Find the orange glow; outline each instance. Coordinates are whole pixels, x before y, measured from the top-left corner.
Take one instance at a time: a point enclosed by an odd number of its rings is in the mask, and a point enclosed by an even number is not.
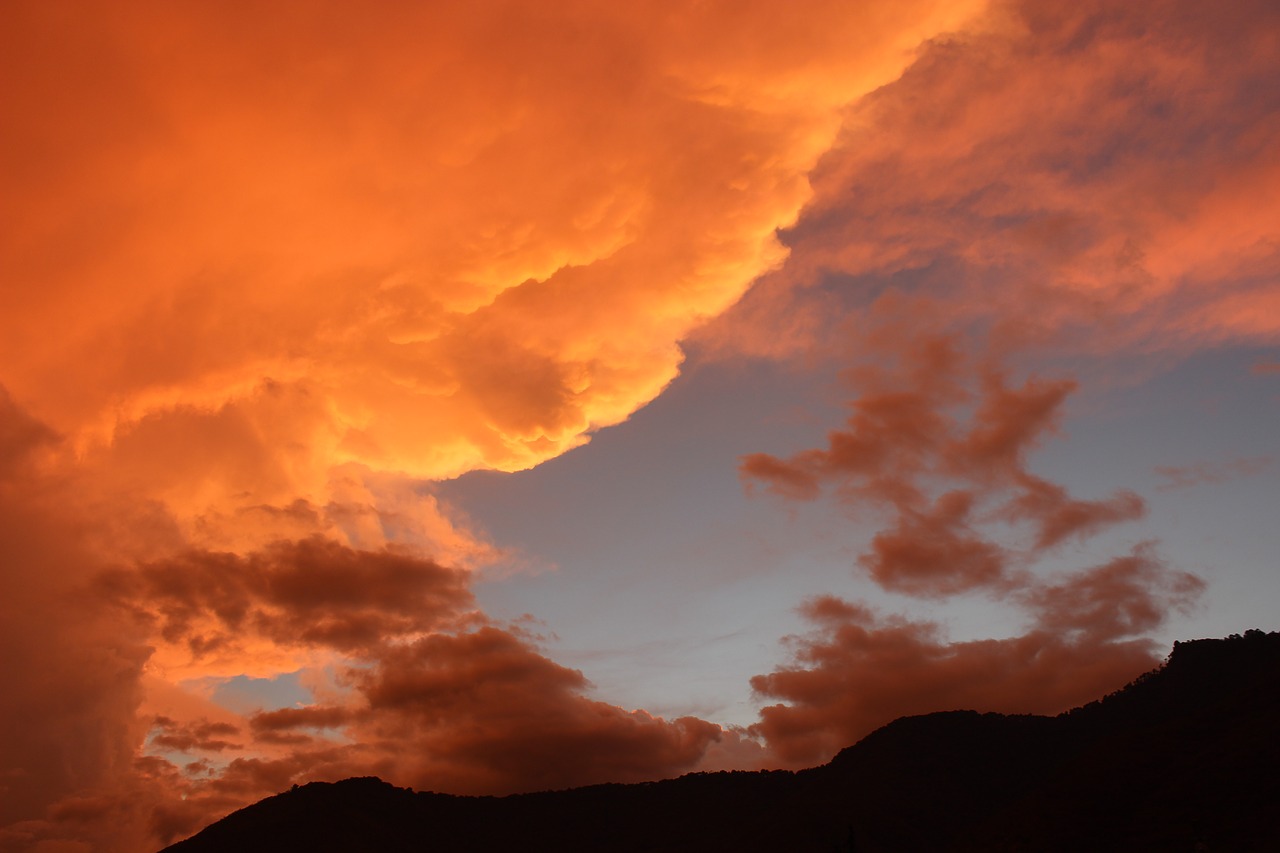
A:
[[[294,778],[381,771],[481,791],[659,776],[695,766],[714,744],[728,762],[751,762],[755,744],[695,718],[670,720],[588,699],[586,677],[542,657],[535,640],[474,610],[467,573],[499,552],[427,492],[425,482],[483,468],[522,470],[566,452],[653,400],[677,374],[689,330],[723,311],[787,255],[775,232],[793,222],[811,195],[807,174],[837,136],[845,106],[902,73],[922,40],[961,24],[985,5],[927,0],[855,6],[818,0],[797,11],[762,2],[660,7],[579,3],[392,4],[355,13],[347,3],[283,3],[260,9],[138,1],[133,3],[12,3],[0,38],[3,192],[11,216],[0,233],[0,360],[2,505],[23,521],[1,529],[19,566],[0,591],[10,639],[51,634],[31,671],[18,671],[5,724],[40,749],[72,755],[61,764],[19,755],[26,792],[0,808],[0,838],[26,847],[88,839],[103,851],[153,846]],[[304,667],[339,730],[331,736],[216,712],[191,684],[236,675],[269,675]],[[442,684],[466,685],[467,667],[496,660],[500,696],[470,695],[455,724],[431,729],[439,699],[395,680],[421,677],[423,649],[439,653]],[[543,750],[572,747],[598,761],[539,776]],[[94,678],[78,684],[74,667],[82,647],[102,648]],[[415,769],[385,739],[398,726],[423,755]],[[507,704],[541,708],[541,727],[513,728]],[[40,714],[42,689],[61,711]],[[182,767],[165,749],[199,755]]]
[[[1280,322],[1280,117],[1274,98],[1280,27],[1274,0],[1242,0],[1226,13],[1209,4],[1034,0],[706,0],[697,3],[489,0],[452,4],[283,0],[258,6],[203,0],[14,0],[0,29],[0,197],[0,625],[0,849],[37,853],[153,850],[242,805],[300,782],[366,775],[453,793],[499,793],[818,761],[895,716],[954,707],[1052,713],[1116,687],[1156,661],[1158,634],[1200,603],[1207,584],[1141,536],[1077,561],[1098,534],[1130,531],[1191,490],[1274,473],[1266,447],[1159,461],[1142,495],[1129,483],[1058,481],[1038,469],[1038,450],[1070,429],[1093,363],[1107,380],[1136,353],[1176,359],[1205,347],[1247,346],[1249,394],[1274,394]],[[633,417],[679,377],[686,360],[784,360],[814,386],[840,376],[848,418],[786,445],[787,412],[760,414],[778,443],[744,448],[709,428],[670,456],[683,463],[722,438],[746,488],[770,506],[826,501],[861,524],[859,542],[804,542],[875,603],[791,582],[792,562],[760,531],[755,595],[805,621],[773,662],[750,661],[748,719],[720,726],[714,700],[622,707],[584,661],[648,659],[609,633],[572,648],[535,604],[483,598],[525,554],[452,505],[447,481],[475,471],[562,470],[550,462]],[[606,494],[595,469],[545,500],[565,542],[625,550],[623,533],[671,544],[650,508],[582,519],[563,493]],[[584,547],[589,567],[557,588],[605,577],[615,601],[554,598],[604,625],[650,572]],[[674,543],[661,558],[714,593],[736,566],[702,574],[704,555],[734,530],[710,503],[696,544]],[[959,602],[1013,613],[1001,636],[950,641],[941,608]],[[240,676],[272,680],[272,707],[223,702]],[[737,598],[725,594],[723,620],[726,660],[746,647]],[[654,479],[663,493],[701,501],[703,485]],[[691,642],[655,618],[646,644]],[[628,456],[609,486],[627,490],[640,463]],[[531,499],[521,493],[503,510],[526,522]]]
[[[519,3],[482,4],[462,13],[411,7],[348,19],[339,6],[271,7],[247,22],[214,4],[85,8],[33,5],[7,47],[18,120],[8,122],[6,160],[22,165],[6,193],[25,213],[2,247],[16,289],[0,323],[4,383],[25,408],[69,437],[80,454],[107,455],[108,477],[136,481],[183,514],[228,506],[326,498],[330,468],[346,462],[433,479],[480,467],[523,469],[585,442],[589,431],[621,421],[672,381],[682,357],[676,344],[694,324],[732,304],[756,275],[783,259],[773,230],[792,221],[809,194],[805,174],[835,135],[839,107],[899,74],[920,39],[969,15],[976,6],[920,2],[852,14],[835,4],[784,40],[771,4],[734,7],[729,30],[716,6],[664,14],[590,6],[549,11]]]

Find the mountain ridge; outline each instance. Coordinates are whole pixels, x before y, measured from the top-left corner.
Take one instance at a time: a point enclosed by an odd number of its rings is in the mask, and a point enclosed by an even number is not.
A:
[[[841,751],[827,764],[799,771],[719,771],[639,784],[610,784],[502,797],[466,797],[397,788],[374,777],[300,786],[231,814],[161,853],[203,853],[300,849],[384,853],[407,851],[703,851],[1009,851],[1259,851],[1280,849],[1280,633],[1251,630],[1243,635],[1175,643],[1166,663],[1107,696],[1053,717],[953,711],[899,718]]]

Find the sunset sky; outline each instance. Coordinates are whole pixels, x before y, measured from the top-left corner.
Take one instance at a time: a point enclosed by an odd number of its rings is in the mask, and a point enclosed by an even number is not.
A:
[[[1280,584],[1280,7],[1273,0],[732,2],[225,3],[20,1],[3,3],[0,159],[0,850],[64,853],[154,850],[243,805],[302,782],[371,774],[414,789],[480,794],[656,779],[698,770],[812,766],[897,716],[954,708],[1052,714],[1114,690],[1161,661],[1174,640],[1275,628]]]

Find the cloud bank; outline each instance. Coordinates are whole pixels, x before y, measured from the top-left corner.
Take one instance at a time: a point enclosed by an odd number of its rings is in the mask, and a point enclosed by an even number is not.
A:
[[[216,3],[12,3],[0,37],[3,193],[17,215],[0,234],[0,463],[1,845],[21,850],[133,850],[159,845],[251,800],[301,781],[370,773],[416,787],[478,793],[657,778],[696,767],[815,762],[897,715],[954,707],[1052,712],[1119,686],[1156,661],[1153,632],[1196,603],[1204,584],[1145,543],[1089,566],[1048,569],[1075,545],[1144,517],[1146,501],[1130,489],[1081,496],[1035,471],[1032,455],[1061,429],[1070,397],[1089,376],[1045,364],[1063,353],[1107,369],[1114,355],[1277,341],[1280,308],[1278,13],[1270,2],[1012,3],[711,3],[667,8],[490,1],[459,8],[283,3],[247,12]],[[703,357],[842,358],[851,414],[816,446],[742,459],[744,482],[786,502],[827,500],[880,525],[850,564],[850,581],[932,606],[979,596],[1019,614],[1018,636],[951,642],[941,620],[899,617],[832,593],[800,605],[812,629],[787,640],[791,658],[751,682],[765,706],[750,733],[618,707],[594,696],[586,675],[550,660],[533,621],[500,622],[478,609],[472,572],[499,559],[502,546],[432,495],[430,482],[477,469],[523,470],[577,447],[654,399],[676,377],[690,341]],[[218,702],[217,689],[234,677],[295,680],[309,700],[249,711]],[[1244,474],[1243,462],[1208,467],[1192,460],[1161,472],[1172,489]]]
[[[786,255],[775,232],[793,221],[810,195],[807,174],[838,132],[842,107],[900,74],[922,39],[958,25],[981,5],[922,1],[874,8],[815,2],[795,17],[766,2],[655,9],[487,1],[461,9],[397,6],[355,13],[343,3],[282,4],[249,12],[214,3],[14,4],[3,34],[4,194],[18,215],[0,238],[6,281],[0,320],[0,458],[5,514],[3,843],[22,849],[135,849],[159,843],[294,780],[368,771],[427,786],[478,792],[664,776],[692,766],[728,732],[694,718],[669,721],[591,699],[585,677],[544,657],[535,636],[477,611],[467,572],[493,559],[497,549],[430,494],[428,481],[482,468],[521,470],[565,452],[649,402],[677,375],[688,330],[723,310]],[[314,703],[245,716],[218,704],[209,690],[231,676],[269,678],[291,673],[304,681]]]

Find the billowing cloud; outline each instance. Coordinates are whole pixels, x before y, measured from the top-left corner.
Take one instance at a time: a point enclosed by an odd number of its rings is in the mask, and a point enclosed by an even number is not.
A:
[[[0,587],[0,669],[5,674],[0,696],[0,848],[19,849],[44,835],[53,823],[87,824],[105,801],[99,795],[128,786],[134,752],[145,732],[135,714],[142,697],[140,676],[149,652],[145,636],[124,619],[83,595],[83,584],[105,565],[94,544],[99,531],[64,509],[75,497],[70,483],[40,477],[44,457],[57,449],[55,433],[21,410],[0,390]]]
[[[720,738],[720,727],[691,717],[668,722],[640,710],[628,711],[583,696],[588,685],[582,673],[555,664],[514,633],[489,627],[461,635],[436,635],[384,653],[371,671],[357,675],[357,687],[369,706],[357,728],[363,741],[407,749],[411,775],[421,787],[479,793],[556,788],[606,781],[638,781],[659,778],[693,768],[710,743]]]
[[[749,760],[740,735],[694,717],[669,720],[594,699],[583,673],[556,664],[537,649],[537,638],[518,627],[495,624],[475,609],[467,572],[392,549],[364,551],[315,537],[273,545],[244,555],[196,551],[126,566],[87,565],[82,582],[67,589],[67,601],[80,605],[57,624],[59,644],[10,669],[14,757],[10,818],[40,815],[6,830],[10,839],[92,838],[122,847],[171,840],[228,811],[300,781],[375,774],[420,788],[461,793],[495,793],[669,777],[697,767],[709,748],[724,739],[727,759]],[[171,683],[188,678],[276,672],[304,664],[334,673],[313,704],[239,715],[184,696],[144,695],[144,668]],[[39,627],[15,617],[6,627],[40,638]],[[136,714],[143,705],[174,709],[171,713]],[[101,651],[89,656],[79,644],[97,644]],[[69,760],[43,766],[65,749]],[[94,609],[82,591],[86,585],[95,593]],[[41,604],[29,595],[14,606]],[[92,668],[89,678],[72,661]],[[38,767],[48,780],[29,777]]]
[[[241,727],[199,720],[184,725],[163,717],[154,719],[145,772],[157,781],[146,810],[162,840],[189,832],[222,813],[302,781],[374,774],[420,789],[466,793],[500,793],[555,788],[609,781],[639,781],[668,777],[695,768],[710,746],[724,739],[731,750],[741,736],[694,717],[667,721],[640,710],[629,711],[588,697],[585,676],[548,660],[520,631],[489,625],[465,632],[432,635],[347,659],[343,679],[350,687],[338,703],[252,713]]]
[[[441,478],[479,467],[522,469],[584,442],[591,430],[621,421],[672,381],[682,357],[677,343],[694,324],[721,311],[784,255],[774,230],[792,221],[809,195],[806,173],[837,133],[840,107],[900,74],[921,39],[961,21],[980,6],[919,0],[872,9],[816,1],[800,26],[765,2],[664,9],[488,2],[448,11],[434,6],[353,13],[343,5],[277,6],[247,14],[212,3],[21,7],[6,30],[6,126],[7,198],[25,213],[0,245],[12,281],[0,327],[2,379],[23,404],[109,470],[111,478],[166,501],[179,515],[307,498],[327,503],[333,467],[344,463]]]
[[[427,482],[479,468],[522,469],[561,454],[653,399],[677,374],[687,331],[732,303],[786,252],[776,237],[811,196],[806,174],[836,136],[844,106],[902,73],[922,40],[961,23],[984,4],[922,0],[871,7],[814,1],[798,16],[764,1],[663,8],[492,1],[450,10],[434,5],[352,11],[345,3],[285,4],[249,11],[214,3],[16,3],[0,36],[3,194],[17,215],[0,236],[7,285],[0,306],[0,476],[6,479],[4,623],[5,832],[21,846],[91,840],[97,849],[134,849],[148,831],[165,838],[299,775],[388,770],[473,791],[667,774],[692,765],[720,735],[719,726],[622,710],[588,697],[585,676],[549,661],[531,639],[476,612],[465,573],[498,553],[455,512],[434,500]],[[303,672],[316,703],[289,716],[238,718],[209,698],[218,678]],[[536,726],[503,716],[494,696],[542,710]],[[424,763],[411,770],[384,730],[398,729]],[[466,668],[492,668],[489,688],[466,692]],[[562,766],[542,761],[551,743],[578,757]]]
[[[1145,500],[1129,488],[1086,499],[1032,471],[1029,454],[1057,431],[1076,378],[1011,373],[1010,366],[1072,362],[1072,374],[1123,383],[1103,357],[1193,352],[1207,346],[1271,343],[1280,332],[1280,222],[1273,202],[1280,179],[1273,151],[1280,142],[1276,91],[1275,6],[1245,1],[1212,11],[1194,3],[1061,5],[1021,0],[995,7],[980,27],[932,42],[903,77],[860,101],[850,112],[840,141],[812,174],[816,196],[784,239],[792,254],[731,312],[701,332],[710,351],[834,356],[850,361],[851,418],[822,445],[783,457],[759,453],[742,458],[743,479],[787,499],[813,500],[828,492],[859,516],[886,519],[856,562],[867,577],[888,591],[937,600],[974,590],[1027,616],[1027,632],[1012,638],[948,643],[939,624],[887,618],[830,596],[805,605],[816,631],[793,640],[793,662],[752,682],[760,694],[783,702],[765,709],[757,729],[780,755],[812,761],[898,714],[963,706],[1006,711],[1056,711],[1123,683],[1154,662],[1151,637],[1173,613],[1187,612],[1205,587],[1201,578],[1162,565],[1149,545],[1074,574],[1043,577],[1041,558],[1147,513]],[[1260,459],[1168,465],[1157,470],[1167,489],[1225,480],[1269,464]]]
[[[849,341],[850,319],[887,290],[927,295],[958,321],[992,324],[1001,334],[1098,354],[1129,348],[1185,350],[1226,342],[1274,342],[1280,313],[1280,221],[1272,200],[1280,189],[1280,167],[1271,153],[1280,142],[1280,101],[1274,86],[1277,9],[1263,0],[1242,0],[1211,9],[1189,0],[1144,4],[1077,3],[1068,8],[1042,0],[996,4],[980,25],[931,43],[902,77],[859,102],[848,115],[841,138],[812,174],[815,197],[783,240],[792,250],[785,267],[768,275],[732,313],[704,333],[707,344],[770,355]]]
[[[789,500],[832,496],[851,512],[885,522],[854,563],[873,584],[934,603],[975,591],[1028,617],[1021,637],[949,643],[939,624],[886,617],[829,595],[805,605],[815,632],[792,640],[793,661],[753,682],[771,702],[754,730],[785,762],[813,761],[895,715],[950,706],[1052,711],[1119,685],[1153,661],[1151,635],[1203,587],[1142,549],[1079,572],[1041,576],[1038,561],[1147,511],[1132,490],[1084,498],[1032,471],[1032,454],[1059,429],[1080,372],[1028,366],[1023,357],[1272,342],[1280,329],[1275,3],[1007,3],[714,2],[671,6],[499,0],[352,10],[348,3],[280,3],[261,8],[143,2],[9,3],[0,37],[1,190],[13,215],[0,236],[0,553],[1,847],[119,851],[145,848],[291,783],[373,772],[416,787],[481,793],[657,777],[708,764],[750,766],[762,760],[753,733],[621,708],[595,697],[585,674],[552,661],[534,635],[478,612],[468,573],[500,553],[468,520],[433,497],[431,482],[483,467],[514,472],[560,455],[654,399],[677,374],[690,336],[728,352],[837,354],[849,360],[850,417],[820,447],[743,459],[743,479]],[[234,676],[294,674],[310,701],[242,713],[217,704],[216,687]],[[1179,487],[1236,471],[1172,463],[1161,475]]]
[[[556,664],[536,649],[535,638],[517,628],[494,625],[474,608],[466,571],[444,568],[427,559],[388,551],[360,552],[327,540],[284,542],[244,556],[199,552],[100,574],[99,589],[161,644],[151,660],[172,678],[193,674],[267,672],[286,668],[276,657],[302,651],[340,671],[337,703],[268,711],[249,716],[244,733],[232,723],[199,719],[182,723],[161,715],[153,720],[149,748],[157,753],[220,754],[250,733],[268,747],[262,755],[237,745],[240,761],[284,761],[275,747],[285,746],[300,775],[317,749],[330,757],[336,747],[345,755],[343,767],[384,774],[424,788],[473,793],[537,789],[611,780],[655,779],[694,766],[721,732],[720,726],[690,718],[667,722],[641,711],[627,711],[586,697],[590,685],[582,673]],[[221,772],[204,786],[226,786]]]

